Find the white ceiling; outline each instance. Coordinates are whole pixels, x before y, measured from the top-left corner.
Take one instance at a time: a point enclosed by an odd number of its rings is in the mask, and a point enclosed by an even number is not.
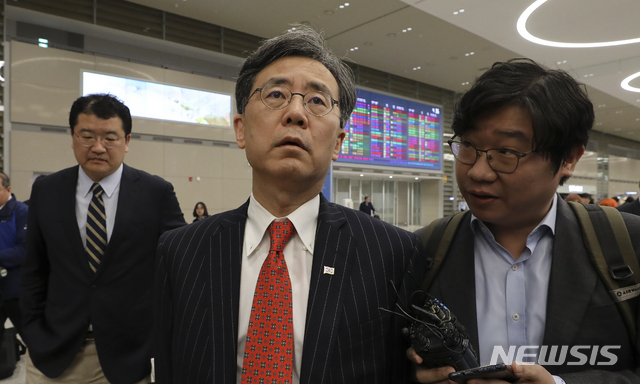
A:
[[[623,90],[619,84],[627,77],[640,71],[640,43],[612,47],[592,48],[559,48],[533,44],[519,35],[515,26],[519,17],[535,0],[320,0],[314,1],[290,0],[128,0],[136,3],[266,38],[276,36],[289,28],[292,23],[305,23],[321,31],[336,54],[358,64],[455,91],[463,92],[470,87],[464,83],[471,82],[494,62],[516,57],[529,57],[549,67],[565,69],[580,81],[586,84],[596,111],[596,130],[622,137],[640,141],[640,93]],[[576,43],[612,41],[640,38],[640,0],[549,0],[532,13],[526,25],[532,35],[545,40]],[[640,89],[640,77],[629,84]]]

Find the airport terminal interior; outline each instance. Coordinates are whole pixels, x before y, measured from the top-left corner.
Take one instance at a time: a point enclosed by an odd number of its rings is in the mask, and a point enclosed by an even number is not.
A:
[[[264,40],[303,23],[323,32],[329,47],[353,69],[358,89],[358,103],[349,123],[339,161],[334,162],[322,192],[333,202],[356,209],[367,195],[382,220],[407,229],[417,229],[440,217],[457,211],[461,200],[454,174],[454,159],[447,142],[453,135],[451,127],[453,105],[474,79],[495,62],[526,56],[550,68],[563,68],[586,86],[597,114],[589,144],[571,179],[557,190],[560,194],[590,194],[596,203],[604,198],[637,198],[640,190],[640,58],[636,16],[640,13],[638,1],[585,2],[577,0],[498,1],[454,0],[323,0],[315,2],[280,0],[3,0],[2,101],[2,170],[10,176],[17,200],[28,200],[34,178],[75,165],[67,119],[69,107],[76,98],[86,93],[109,92],[121,98],[134,114],[131,143],[124,163],[160,176],[172,183],[186,219],[190,223],[195,203],[205,202],[210,215],[242,205],[251,192],[251,169],[242,150],[237,147],[233,127],[235,78],[243,59]]]

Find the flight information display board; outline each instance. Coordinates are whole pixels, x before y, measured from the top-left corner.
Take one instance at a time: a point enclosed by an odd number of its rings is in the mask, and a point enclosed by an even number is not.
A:
[[[358,89],[356,106],[346,127],[346,136],[342,146],[338,161],[341,162],[411,168],[416,168],[437,171],[442,170],[442,127],[441,108],[418,102]]]

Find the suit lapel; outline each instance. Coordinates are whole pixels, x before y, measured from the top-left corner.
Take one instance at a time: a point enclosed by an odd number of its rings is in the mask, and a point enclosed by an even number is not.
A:
[[[90,268],[80,233],[75,212],[76,212],[76,192],[78,176],[78,170],[79,166],[75,166],[64,171],[61,176],[63,181],[57,190],[58,196],[58,202],[59,216],[62,222],[62,227],[67,237],[67,241],[75,251],[74,253],[78,262],[86,272],[88,274],[93,274]]]
[[[571,345],[578,329],[577,325],[582,319],[595,289],[598,277],[591,264],[588,253],[583,245],[582,233],[578,222],[573,212],[567,204],[559,198],[554,241],[551,271],[547,302],[547,309],[543,345]]]
[[[138,201],[139,194],[138,191],[138,184],[139,174],[123,163],[123,171],[120,183],[118,202],[112,235],[109,243],[119,244],[129,231],[129,227],[132,220],[137,214],[137,209],[140,205]],[[108,244],[105,258],[109,257],[109,246]]]
[[[210,262],[209,284],[211,288],[212,318],[211,330],[213,337],[213,354],[211,364],[214,370],[213,377],[222,379],[221,383],[230,384],[235,384],[236,380],[239,298],[242,261],[242,252],[247,215],[248,200],[244,205],[220,218],[221,224],[212,229],[208,254]]]
[[[343,299],[355,248],[355,240],[348,229],[346,218],[341,210],[327,202],[324,196],[320,195],[320,208],[313,257],[312,271],[306,321],[301,374],[300,381],[318,383],[323,381],[336,337],[336,328],[340,321]],[[325,272],[325,267],[333,268],[333,274]]]
[[[474,236],[470,225],[471,215],[468,215],[460,225],[456,235],[437,279],[438,284],[433,292],[452,312],[465,327],[475,350],[478,351],[478,335],[475,290]]]
[[[137,181],[140,178],[137,172],[123,163],[123,170],[119,188],[118,203],[114,225],[105,253],[102,258],[98,269],[94,275],[94,279],[99,278],[107,266],[110,260],[113,256],[114,245],[121,244],[124,240],[129,230],[130,223],[137,213],[137,207],[140,206],[138,199],[139,195]]]

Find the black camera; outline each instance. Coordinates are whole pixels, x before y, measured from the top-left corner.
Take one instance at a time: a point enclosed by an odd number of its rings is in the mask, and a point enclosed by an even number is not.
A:
[[[423,360],[423,365],[428,368],[436,368],[446,366],[453,366],[457,371],[478,367],[477,355],[471,344],[465,328],[444,304],[421,289],[411,295],[409,305],[398,303],[397,307],[401,312],[390,312],[405,318],[411,322],[408,328],[403,329],[403,333],[407,336],[416,352]]]
[[[477,355],[472,346],[465,328],[443,303],[423,291],[416,291],[411,298],[412,303],[409,308],[412,322],[405,332],[417,354],[422,357],[424,366],[431,368],[446,366],[453,366],[457,371],[478,367]]]

